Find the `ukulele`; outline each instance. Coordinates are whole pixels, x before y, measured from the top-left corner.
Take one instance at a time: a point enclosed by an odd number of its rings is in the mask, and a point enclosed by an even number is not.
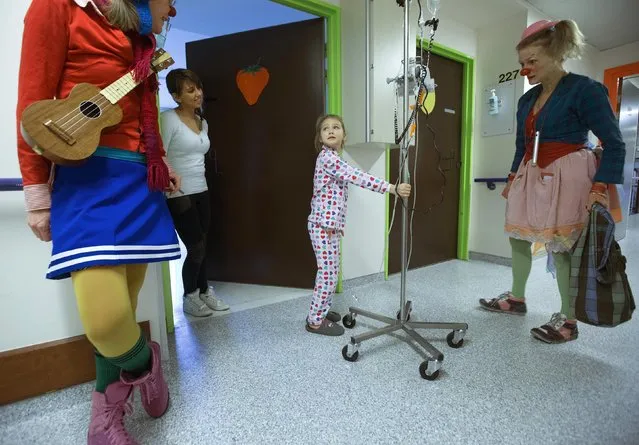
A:
[[[102,90],[91,84],[83,83],[74,86],[68,98],[45,100],[32,103],[23,111],[21,123],[23,137],[36,153],[59,165],[77,165],[83,162],[94,153],[99,143],[101,132],[105,129],[116,125],[122,120],[122,110],[117,103],[142,82],[135,82],[132,70]],[[154,54],[151,63],[151,73],[157,73],[172,65],[174,61],[164,49],[158,49]]]

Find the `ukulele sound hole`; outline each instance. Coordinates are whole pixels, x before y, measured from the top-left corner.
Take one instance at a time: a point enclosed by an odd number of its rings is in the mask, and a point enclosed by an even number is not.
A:
[[[99,118],[101,114],[101,110],[99,106],[93,102],[85,101],[80,104],[80,110],[84,116],[88,118],[95,119]]]

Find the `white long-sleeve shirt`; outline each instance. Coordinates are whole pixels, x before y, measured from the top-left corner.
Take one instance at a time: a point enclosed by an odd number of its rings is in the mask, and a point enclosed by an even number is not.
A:
[[[185,195],[195,194],[208,190],[205,174],[205,156],[210,148],[210,141],[208,135],[208,125],[206,120],[202,119],[202,129],[199,134],[195,132],[184,123],[174,110],[168,110],[161,113],[161,132],[164,148],[167,154],[167,158],[173,169],[181,178],[181,188]],[[166,196],[170,198],[183,196],[180,192]]]

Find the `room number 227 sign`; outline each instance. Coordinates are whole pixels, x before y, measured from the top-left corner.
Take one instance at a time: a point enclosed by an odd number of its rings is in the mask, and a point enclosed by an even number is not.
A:
[[[510,81],[516,79],[519,73],[519,69],[502,74],[499,74],[499,83],[502,83]]]

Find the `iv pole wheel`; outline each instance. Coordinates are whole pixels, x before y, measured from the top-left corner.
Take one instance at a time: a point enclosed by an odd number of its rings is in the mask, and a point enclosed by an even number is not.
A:
[[[353,362],[357,361],[359,355],[359,351],[356,349],[350,356],[348,349],[349,349],[349,345],[347,345],[343,347],[342,351],[342,355],[343,357],[346,361]]]
[[[454,340],[456,332],[457,331],[452,331],[447,335],[446,339],[449,346],[456,349],[462,347],[464,341],[463,338],[459,339],[456,343]]]
[[[437,369],[432,372],[428,369],[438,368],[435,361],[426,360],[420,364],[419,370],[421,377],[427,380],[431,381],[436,380],[439,376],[439,369]]]
[[[343,316],[342,322],[344,327],[351,329],[355,327],[356,323],[356,321],[354,317],[350,314],[347,314]]]

